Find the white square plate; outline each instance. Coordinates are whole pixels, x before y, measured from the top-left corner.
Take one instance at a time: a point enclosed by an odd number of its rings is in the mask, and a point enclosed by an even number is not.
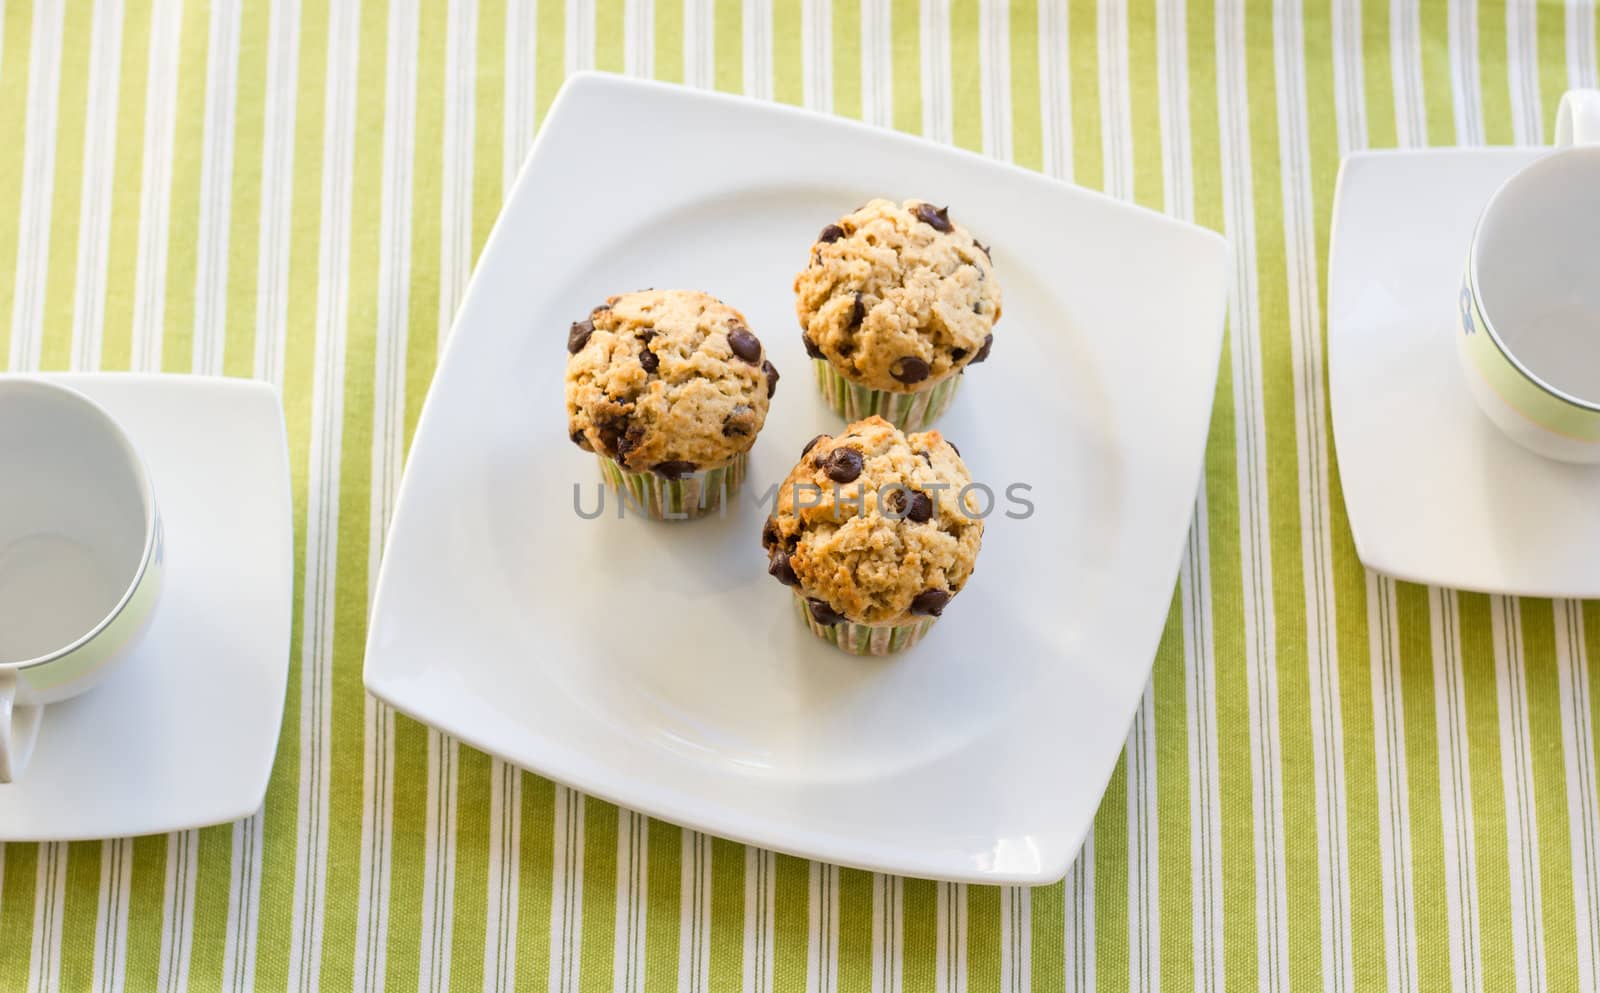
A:
[[[1529,452],[1509,439],[1480,411],[1471,397],[1456,355],[1457,298],[1472,231],[1484,204],[1505,179],[1546,152],[1533,148],[1364,152],[1348,157],[1342,167],[1335,202],[1329,278],[1329,377],[1333,425],[1346,506],[1358,554],[1365,566],[1405,580],[1465,590],[1544,597],[1600,598],[1600,467],[1559,463]]]
[[[590,73],[573,79],[558,98],[479,263],[421,419],[378,584],[364,672],[368,689],[401,710],[468,742],[592,794],[696,829],[799,855],[897,873],[976,882],[1046,883],[1065,874],[1091,821],[1145,684],[1169,605],[1202,461],[1225,309],[1229,252],[1218,235],[960,151],[779,106]],[[999,493],[974,579],[920,646],[888,661],[851,658],[816,640],[798,621],[789,591],[765,575],[759,495],[782,480],[810,436],[842,426],[817,395],[794,316],[791,285],[819,228],[873,195],[931,198],[992,244],[1006,299],[992,360],[973,371],[940,429],[960,446],[975,476]],[[598,469],[566,438],[562,385],[568,324],[610,294],[643,286],[703,288],[744,311],[783,376],[737,507],[725,518],[677,524],[576,515],[574,485],[593,509]],[[1024,520],[1005,517],[1008,484],[1029,483],[1036,512]]]
[[[100,404],[121,423],[146,462],[165,526],[167,577],[150,626],[131,656],[99,688],[47,709],[32,762],[16,783],[0,786],[0,841],[93,839],[181,830],[248,817],[262,804],[278,741],[287,681],[292,603],[292,512],[284,419],[277,393],[265,383],[231,379],[119,374],[62,374],[37,377],[76,389]]]

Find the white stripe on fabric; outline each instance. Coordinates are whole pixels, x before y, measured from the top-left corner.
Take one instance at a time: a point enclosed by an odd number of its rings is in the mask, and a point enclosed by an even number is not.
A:
[[[418,993],[444,993],[450,986],[453,939],[458,793],[459,746],[455,739],[431,730],[428,735],[428,773],[426,799],[419,978]]]
[[[616,916],[614,927],[613,978],[612,986],[615,993],[646,993],[644,972],[647,934],[649,819],[633,811],[619,810],[618,815],[617,884]]]
[[[936,907],[935,971],[935,993],[965,993],[968,987],[967,953],[968,945],[968,893],[966,884],[939,883]]]
[[[235,140],[241,0],[212,0],[210,12],[204,115],[204,137],[201,163],[192,356],[192,372],[204,375],[222,375],[226,343],[228,302],[228,269]]]
[[[1333,94],[1336,111],[1336,128],[1341,156],[1349,151],[1366,147],[1367,124],[1365,110],[1363,65],[1361,55],[1362,21],[1360,0],[1333,0],[1330,13],[1334,84]],[[1391,0],[1397,5],[1401,0]]]
[[[653,0],[624,0],[623,19],[624,53],[624,70],[627,75],[651,79],[654,75],[654,63],[655,33]]]
[[[489,871],[488,875],[489,899],[485,949],[484,986],[486,993],[505,993],[516,989],[516,954],[519,929],[520,855],[522,789],[522,771],[507,763],[496,760],[491,770]]]
[[[385,98],[378,273],[369,520],[368,603],[373,595],[404,459],[406,390],[411,264],[419,10],[416,0],[392,0],[386,30]],[[385,990],[386,979],[393,831],[395,732],[393,713],[387,705],[368,695],[364,702],[362,825],[353,975],[354,987],[367,993]]]
[[[1561,703],[1562,738],[1574,897],[1574,915],[1579,989],[1595,989],[1600,967],[1600,801],[1596,787],[1595,738],[1592,721],[1589,660],[1585,641],[1582,606],[1579,601],[1567,600],[1554,602],[1557,674]]]
[[[860,0],[861,29],[861,83],[862,115],[866,123],[882,127],[891,127],[893,123],[893,112],[891,0]],[[685,0],[686,11],[688,4],[697,0]]]
[[[922,127],[923,136],[936,142],[949,143],[953,140],[953,118],[951,84],[950,0],[919,0],[920,14],[918,19],[919,33]],[[885,61],[884,69],[885,74],[892,74],[892,62]]]
[[[261,203],[259,222],[256,329],[254,365],[256,376],[282,390],[287,331],[289,260],[292,247],[294,143],[299,52],[300,9],[298,0],[279,0],[272,4],[269,25],[264,120]]]
[[[1245,654],[1252,778],[1257,967],[1262,993],[1286,993],[1288,980],[1286,893],[1275,623],[1267,489],[1267,450],[1260,359],[1259,311],[1250,133],[1244,3],[1239,0],[1225,0],[1215,8],[1225,230],[1236,250],[1231,363],[1234,398],[1244,611]]]
[[[595,43],[595,0],[566,0],[566,11],[565,66],[568,74],[593,68]]]
[[[1071,182],[1074,172],[1072,152],[1073,140],[1071,113],[1071,80],[1068,43],[1069,19],[1067,0],[1038,0],[1038,39],[1040,74],[1040,104],[1043,171],[1048,175]],[[1167,5],[1157,4],[1158,11]]]
[[[43,328],[56,154],[60,64],[64,13],[60,0],[43,0],[35,8],[31,35],[27,109],[25,125],[21,200],[18,206],[18,237],[11,330],[9,368],[14,371],[32,371],[38,368]]]
[[[1510,91],[1514,141],[1522,145],[1539,145],[1543,143],[1543,127],[1538,75],[1539,71],[1537,47],[1537,0],[1507,0],[1505,7],[1506,25],[1506,64]]]
[[[584,851],[584,798],[582,794],[558,785],[555,791],[552,896],[548,990],[552,993],[580,993]],[[709,885],[706,897],[709,904]]]
[[[1329,993],[1350,993],[1354,982],[1344,746],[1333,563],[1328,414],[1323,359],[1317,233],[1313,202],[1305,68],[1305,33],[1300,0],[1276,0],[1275,43],[1283,229],[1289,290],[1289,324],[1299,480],[1299,516],[1306,619],[1305,641],[1309,682],[1323,982]],[[1359,85],[1359,75],[1347,64],[1341,75]],[[1350,98],[1347,90],[1336,87],[1336,100]],[[1348,107],[1342,117],[1356,117]],[[1342,137],[1353,128],[1340,127]],[[1353,104],[1363,103],[1357,91]]]
[[[264,818],[260,811],[249,817],[235,822],[231,831],[229,902],[223,952],[221,989],[226,993],[249,993],[255,989],[256,946],[258,935],[256,928],[261,889]]]
[[[1565,5],[1566,53],[1568,73],[1568,86],[1574,88],[1591,88],[1595,86],[1597,69],[1595,9],[1594,0],[1568,0]]]
[[[1447,47],[1450,57],[1456,144],[1466,146],[1480,146],[1484,140],[1478,65],[1477,3],[1473,0],[1447,0],[1449,30]]]
[[[1543,993],[1546,987],[1544,971],[1545,956],[1540,874],[1539,842],[1533,792],[1533,778],[1525,664],[1523,656],[1520,603],[1513,598],[1493,597],[1491,601],[1491,625],[1493,634],[1502,781],[1505,797],[1513,959],[1518,993]]]
[[[714,0],[683,0],[683,46],[684,80],[687,85],[705,89],[713,87],[715,60],[713,25],[714,13]]]
[[[437,349],[442,356],[472,265],[472,185],[474,169],[478,13],[476,0],[451,0],[448,11],[444,99],[443,173],[440,200],[440,263]]]
[[[508,196],[523,161],[532,143],[536,119],[537,20],[536,13],[536,0],[509,0],[506,4],[506,36],[502,181],[503,195]]]
[[[66,842],[38,845],[35,883],[35,903],[32,918],[32,938],[29,957],[29,990],[33,993],[60,993],[61,933],[63,920],[69,847]]]
[[[982,137],[984,154],[1008,162],[1013,159],[1013,121],[1010,70],[1011,65],[1009,3],[1005,0],[980,0],[979,47],[981,65],[980,86],[982,113]]]
[[[837,882],[838,868],[827,863],[811,862],[808,868],[808,914],[807,993],[837,993],[838,987],[839,892]],[[686,989],[680,982],[679,990]]]
[[[1379,851],[1382,868],[1382,888],[1387,988],[1394,993],[1413,993],[1417,990],[1418,974],[1410,826],[1409,783],[1405,743],[1404,707],[1396,592],[1392,581],[1369,570],[1366,575],[1373,709]]]
[[[188,989],[193,935],[192,918],[195,896],[195,885],[198,868],[198,831],[191,830],[169,834],[167,838],[166,865],[160,947],[158,964],[157,989],[164,993],[184,993]]]
[[[743,0],[741,25],[742,35],[742,75],[744,95],[770,101],[773,91],[772,66],[772,30],[773,0]]]
[[[1441,828],[1445,852],[1445,882],[1452,989],[1470,993],[1483,993],[1478,937],[1480,933],[1476,869],[1477,861],[1469,752],[1470,742],[1466,711],[1458,597],[1454,591],[1430,588],[1430,634],[1433,660],[1437,733],[1440,749]]]
[[[772,852],[746,845],[744,852],[744,915],[741,971],[743,990],[747,993],[772,993],[775,958],[773,947],[776,935],[774,923],[775,903],[775,858]]]
[[[872,877],[871,993],[900,993],[903,988],[903,880],[899,877],[874,873]]]
[[[124,19],[123,4],[117,0],[95,0],[88,86],[74,296],[71,368],[83,372],[100,368],[106,301],[106,289],[111,223],[111,207],[116,171],[116,138]]]
[[[133,843],[131,839],[119,838],[102,841],[101,870],[92,980],[92,988],[99,993],[120,993],[125,987],[127,959],[127,941],[133,862]]]
[[[1116,198],[1128,200],[1133,199],[1133,142],[1131,124],[1131,97],[1127,57],[1128,35],[1125,0],[1097,0],[1097,47],[1099,71],[1098,90],[1102,123],[1101,138],[1105,192]]]
[[[155,372],[161,369],[165,310],[174,134],[177,110],[177,69],[181,54],[182,0],[156,0],[151,14],[141,188],[131,364],[134,371]]]
[[[832,59],[832,0],[801,0],[802,60],[802,93],[805,107],[822,112],[833,112]]]
[[[1000,917],[1001,952],[1000,959],[1000,993],[1027,993],[1032,989],[1031,966],[1032,939],[1031,926],[1031,891],[1028,887],[1012,886],[1000,888],[1001,912]]]
[[[296,993],[309,993],[320,986],[326,890],[332,718],[335,606],[340,508],[339,504],[348,300],[351,212],[360,22],[357,8],[333,3],[329,13],[324,104],[314,370],[306,507],[304,635],[301,648],[300,757],[294,893],[288,987]]]
[[[1072,993],[1093,993],[1097,990],[1095,896],[1093,827],[1064,883],[1064,928],[1066,936],[1064,973],[1066,989]],[[965,933],[959,936],[964,951]],[[963,966],[962,975],[964,983],[965,970]]]
[[[1397,139],[1400,147],[1419,147],[1428,144],[1428,135],[1424,85],[1420,17],[1420,0],[1391,0],[1390,15],[1390,53],[1395,105]]]

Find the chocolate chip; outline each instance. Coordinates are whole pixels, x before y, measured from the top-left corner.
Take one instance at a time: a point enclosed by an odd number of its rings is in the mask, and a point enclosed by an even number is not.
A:
[[[677,480],[697,470],[697,465],[693,462],[677,460],[660,462],[651,468],[653,472],[669,480]]]
[[[837,224],[830,224],[823,228],[819,235],[818,240],[823,243],[831,243],[843,237],[845,233],[843,229]]]
[[[586,320],[579,322],[573,322],[570,328],[568,346],[569,354],[575,354],[584,348],[594,330],[594,326],[592,320]]]
[[[930,367],[926,362],[916,356],[901,356],[890,366],[890,374],[895,380],[909,385],[926,380],[930,372]]]
[[[856,350],[856,346],[854,342],[846,341],[841,343],[836,347],[841,357],[847,357],[853,354]]]
[[[569,436],[571,441],[580,448],[586,451],[593,451],[587,440],[585,433],[581,430],[571,431]]]
[[[802,333],[802,342],[807,356],[814,359],[824,359],[825,355],[818,347],[808,334]]]
[[[920,491],[913,491],[911,498],[910,507],[905,516],[914,523],[926,523],[931,519],[933,512],[933,504],[931,499],[927,494]]]
[[[619,458],[626,452],[623,448],[623,439],[631,428],[626,417],[620,419],[602,422],[598,426],[600,441],[605,451],[609,453],[615,453]]]
[[[826,602],[815,598],[808,598],[807,602],[810,613],[815,622],[824,626],[832,626],[842,622],[846,619]]]
[[[826,435],[819,434],[807,442],[803,448],[801,454],[802,459],[806,456],[819,441],[823,439]]]
[[[774,395],[780,375],[776,369],[769,361],[763,360],[762,364],[762,368],[767,380],[767,395],[769,399]]]
[[[753,434],[754,424],[753,409],[746,405],[736,405],[725,419],[722,431],[725,437],[746,436]]]
[[[941,615],[943,610],[950,600],[952,595],[949,591],[942,589],[930,589],[918,594],[912,601],[910,607],[910,614],[936,617]]]
[[[637,336],[639,341],[647,344],[660,334],[655,328],[647,328],[638,332]]]
[[[593,308],[591,312],[591,318],[612,309],[612,305],[609,301]]]
[[[775,518],[769,516],[764,523],[762,533],[762,544],[764,548],[771,549],[775,547],[779,541],[779,535],[778,526]]]
[[[993,339],[993,334],[991,333],[986,336],[983,344],[977,353],[968,364],[976,364],[985,361],[990,355]]]
[[[760,360],[762,349],[759,339],[745,327],[737,326],[728,331],[728,340],[730,348],[737,357],[751,364],[755,364]]]
[[[615,442],[614,446],[619,459],[625,460],[627,456],[643,442],[645,431],[640,425],[628,424],[620,436]]]
[[[958,362],[968,354],[968,350],[964,348],[956,347],[951,350],[951,359]]]
[[[952,224],[949,218],[947,207],[938,208],[926,203],[919,203],[910,210],[917,219],[939,231],[948,233],[953,230]]]
[[[975,246],[981,250],[992,263],[992,255],[989,247],[976,239],[974,239]]]
[[[789,555],[784,551],[780,549],[774,551],[769,562],[768,573],[786,586],[799,586],[800,582],[791,565]]]
[[[639,358],[640,364],[646,373],[654,373],[658,370],[659,364],[659,358],[651,351],[647,347],[641,351]]]
[[[854,295],[853,307],[850,322],[850,328],[859,328],[863,322],[866,312],[862,294],[857,291]]]
[[[926,451],[918,451],[917,453],[930,467],[932,463],[930,453]]]
[[[862,471],[864,462],[860,452],[850,446],[834,449],[828,456],[825,463],[825,471],[828,477],[837,483],[848,483],[858,478]]]
[[[955,453],[959,458],[961,455],[960,451],[954,443],[947,440],[945,442]]]

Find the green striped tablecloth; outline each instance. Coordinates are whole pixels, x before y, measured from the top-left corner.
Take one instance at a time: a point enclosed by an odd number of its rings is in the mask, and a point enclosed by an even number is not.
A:
[[[1593,1],[1470,5],[1459,0],[1079,0],[380,0],[357,7],[327,0],[164,0],[123,9],[115,0],[6,0],[0,44],[0,355],[11,369],[159,369],[266,378],[282,388],[293,448],[299,599],[283,741],[264,810],[246,822],[163,838],[5,847],[0,862],[0,988],[171,990],[449,989],[943,991],[970,988],[1558,991],[1595,988],[1600,957],[1600,837],[1591,657],[1600,661],[1600,606],[1471,596],[1378,580],[1354,556],[1329,432],[1322,323],[1329,213],[1340,152],[1367,146],[1541,142],[1562,89],[1596,79]],[[1027,891],[943,885],[834,869],[702,837],[570,793],[436,735],[365,698],[360,672],[368,597],[409,434],[475,255],[541,115],[567,72],[592,65],[817,107],[1004,157],[1227,232],[1240,262],[1198,514],[1149,692],[1082,857],[1064,884]]]

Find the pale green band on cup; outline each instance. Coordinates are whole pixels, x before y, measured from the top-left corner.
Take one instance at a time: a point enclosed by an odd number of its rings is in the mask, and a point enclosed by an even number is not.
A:
[[[75,649],[20,668],[17,675],[29,691],[36,694],[56,690],[92,673],[125,649],[143,628],[153,611],[164,583],[164,539],[160,519],[156,517],[154,541],[142,572],[133,590],[115,615],[92,637]]]
[[[927,429],[947,410],[965,376],[958,374],[949,376],[925,390],[906,394],[869,388],[847,381],[827,360],[814,360],[819,387],[830,406],[848,422],[853,422],[874,414],[879,415],[904,431],[913,432]]]
[[[1490,330],[1473,287],[1470,272],[1463,280],[1458,299],[1459,325],[1463,336],[1462,347],[1472,366],[1503,401],[1530,423],[1562,437],[1582,442],[1600,442],[1600,411],[1575,402],[1537,381],[1513,361]]]

